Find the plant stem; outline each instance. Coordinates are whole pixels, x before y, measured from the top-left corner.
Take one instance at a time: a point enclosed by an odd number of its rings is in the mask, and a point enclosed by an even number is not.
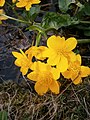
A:
[[[90,24],[90,21],[78,21],[81,23],[86,24]]]
[[[41,33],[38,33],[36,37],[36,41],[35,46],[39,46],[41,38]]]
[[[32,24],[29,22],[18,19],[14,18],[4,14],[0,14],[0,15],[8,18],[9,19],[13,20],[24,23],[28,24]]]
[[[90,39],[77,39],[77,40],[79,44],[90,43]]]

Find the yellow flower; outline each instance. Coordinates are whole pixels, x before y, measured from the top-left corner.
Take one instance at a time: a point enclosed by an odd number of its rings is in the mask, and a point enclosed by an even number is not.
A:
[[[28,58],[32,56],[33,56],[40,60],[43,60],[47,57],[43,57],[43,52],[48,48],[44,46],[35,47],[37,46],[33,46],[29,48],[25,53],[26,54],[28,54]]]
[[[38,0],[17,0],[19,1],[16,5],[16,6],[22,8],[20,7],[25,7],[27,11],[29,11],[33,3],[34,4],[38,4],[42,1]]]
[[[12,0],[13,4],[14,3],[18,0]]]
[[[77,41],[74,37],[71,37],[66,40],[64,39],[66,38],[58,36],[52,35],[54,36],[49,37],[47,41],[47,44],[48,48],[43,54],[44,57],[48,57],[47,63],[53,66],[56,65],[56,67],[60,70],[58,71],[63,72],[67,70],[68,66],[68,61],[70,61],[70,59],[74,59],[75,58],[75,54],[71,51],[76,47]]]
[[[82,82],[82,77],[88,77],[86,76],[90,75],[90,68],[86,66],[81,66],[81,57],[78,53],[78,55],[76,55],[76,60],[72,62],[70,62],[68,69],[64,72],[62,74],[65,78],[70,79],[71,79],[74,84],[76,85]]]
[[[17,58],[15,61],[15,65],[19,67],[21,67],[20,70],[24,76],[25,75],[26,75],[28,71],[29,67],[30,68],[32,64],[32,56],[30,60],[30,57],[29,60],[25,53],[21,50],[20,51],[21,53],[16,52],[12,52],[13,56]]]
[[[38,62],[34,62],[34,64],[33,64],[31,69],[34,71],[30,73],[26,76],[31,80],[36,81],[35,88],[36,92],[40,95],[42,95],[48,91],[49,90],[51,90],[53,93],[58,94],[59,92],[60,83],[59,85],[57,81],[57,80],[60,76],[60,72],[55,68],[53,68],[49,65],[44,63],[41,63],[39,60]]]
[[[4,6],[5,2],[5,0],[0,0],[0,5],[1,7]]]
[[[5,14],[3,9],[0,9],[0,22],[3,20],[9,19],[8,18],[1,15],[1,14]]]

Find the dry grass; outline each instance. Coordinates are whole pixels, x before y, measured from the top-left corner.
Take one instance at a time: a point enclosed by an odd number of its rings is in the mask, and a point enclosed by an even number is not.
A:
[[[62,87],[61,89],[61,93],[59,95],[55,95],[49,92],[43,96],[39,96],[34,90],[33,88],[34,84],[32,82],[28,82],[23,80],[23,82],[19,84],[9,81],[6,83],[0,84],[0,110],[3,111],[3,110],[7,111],[8,115],[8,120],[90,120],[90,83],[89,78],[86,78],[82,84],[77,86],[76,86],[72,84],[68,84],[66,85],[66,89]]]

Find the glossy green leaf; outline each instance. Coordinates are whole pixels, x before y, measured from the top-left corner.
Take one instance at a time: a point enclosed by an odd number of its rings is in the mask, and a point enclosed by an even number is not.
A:
[[[86,15],[90,16],[90,4],[88,3],[86,3],[84,9],[84,11]]]
[[[36,5],[38,6],[32,7],[31,8],[29,12],[31,17],[32,16],[35,14],[38,14],[40,11],[40,6]]]
[[[65,14],[57,14],[53,12],[49,12],[51,13],[48,13],[43,17],[42,22],[41,24],[43,28],[48,29],[52,29],[52,28],[57,30],[62,27],[68,26],[73,24],[77,24],[79,21],[72,17],[69,16],[71,15]]]
[[[61,11],[62,12],[66,12],[67,11],[69,6],[71,3],[75,3],[75,0],[58,0],[59,8]]]
[[[36,18],[40,12],[40,6],[38,4],[37,6],[31,7],[30,11],[24,11],[22,15],[23,16],[25,20],[30,21],[32,21],[33,22]]]

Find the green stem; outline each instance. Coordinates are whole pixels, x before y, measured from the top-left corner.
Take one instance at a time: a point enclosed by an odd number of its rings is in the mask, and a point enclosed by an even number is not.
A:
[[[29,27],[30,29],[35,30],[36,30],[40,33],[43,31],[42,28],[39,27],[41,26],[33,25]]]
[[[31,24],[31,22],[24,21],[19,19],[14,18],[4,14],[0,14],[0,15],[12,20],[14,20],[22,23]]]
[[[78,21],[81,23],[86,24],[90,24],[90,21]]]
[[[79,39],[77,40],[79,44],[88,43],[90,43],[90,39]]]
[[[36,41],[35,46],[39,46],[41,38],[41,33],[38,33],[36,37]]]

